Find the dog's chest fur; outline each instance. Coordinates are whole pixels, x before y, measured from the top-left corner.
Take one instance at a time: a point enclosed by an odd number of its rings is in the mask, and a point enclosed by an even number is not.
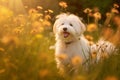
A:
[[[67,56],[67,60],[66,58],[65,62],[69,62],[73,57],[77,56],[81,58],[83,62],[87,59],[88,59],[89,55],[89,47],[86,41],[86,39],[85,41],[83,37],[81,37],[81,39],[77,41],[73,42],[69,44],[65,44],[65,43],[61,41],[57,41],[56,46],[56,56],[59,56],[61,54],[66,54]]]

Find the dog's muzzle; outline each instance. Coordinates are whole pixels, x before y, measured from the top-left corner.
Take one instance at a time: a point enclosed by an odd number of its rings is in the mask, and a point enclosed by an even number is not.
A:
[[[65,38],[69,37],[70,33],[68,32],[63,32],[64,38]]]

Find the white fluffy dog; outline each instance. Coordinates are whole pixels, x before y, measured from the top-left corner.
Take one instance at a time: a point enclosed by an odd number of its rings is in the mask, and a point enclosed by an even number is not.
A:
[[[56,59],[57,63],[57,67],[61,70],[65,70],[69,68],[70,67],[71,67],[69,71],[73,71],[77,70],[78,66],[79,66],[85,63],[89,58],[90,51],[90,47],[88,41],[84,38],[83,33],[84,32],[86,28],[85,26],[78,17],[72,14],[62,14],[58,16],[57,15],[57,20],[56,20],[54,25],[53,27],[53,31],[55,34],[56,39],[55,52]]]

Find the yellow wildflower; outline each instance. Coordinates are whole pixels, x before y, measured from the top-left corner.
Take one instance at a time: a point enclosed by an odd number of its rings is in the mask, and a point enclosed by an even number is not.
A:
[[[59,1],[59,6],[61,6],[63,8],[67,8],[68,6],[66,2],[62,1],[60,3]]]
[[[29,7],[27,6],[23,6],[27,9]]]
[[[9,36],[4,36],[1,40],[2,43],[7,44],[13,44],[18,45],[19,44],[19,40],[18,37],[14,36],[11,36],[7,35]]]
[[[48,76],[49,74],[49,70],[45,69],[41,70],[40,69],[39,74],[40,78],[44,78]]]
[[[36,38],[42,38],[44,36],[42,34],[38,34],[37,33]]]
[[[6,70],[5,69],[1,69],[0,72],[0,74],[4,73]]]
[[[115,76],[108,76],[103,80],[120,80]]]
[[[112,16],[111,15],[111,13],[107,12],[106,15],[108,17]]]
[[[95,52],[91,53],[91,55],[92,59],[96,59],[97,55],[97,52]]]
[[[76,56],[72,58],[71,62],[73,65],[77,65],[81,64],[82,60],[79,56]]]
[[[94,18],[99,20],[100,18],[101,20],[101,13],[99,12],[97,12],[93,14]]]
[[[83,11],[85,13],[89,13],[93,11],[89,8],[87,8]]]
[[[119,11],[117,9],[113,8],[111,10],[112,13],[117,13],[118,15]]]
[[[44,7],[38,6],[37,5],[37,9],[42,10],[43,8]]]
[[[60,54],[56,56],[58,59],[63,60],[67,59],[68,56],[65,54]]]
[[[92,41],[93,39],[93,37],[89,35],[86,35],[85,37],[88,41]]]
[[[113,4],[114,9],[115,8],[119,8],[119,5],[117,4]]]
[[[93,24],[88,24],[87,29],[88,32],[92,32],[97,30],[97,25],[92,23]]]
[[[53,10],[48,9],[48,11],[49,13],[53,13]]]

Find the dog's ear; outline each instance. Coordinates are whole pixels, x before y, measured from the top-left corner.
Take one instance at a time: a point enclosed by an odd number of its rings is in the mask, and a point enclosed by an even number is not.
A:
[[[53,33],[56,34],[56,21],[53,26]]]
[[[86,29],[86,27],[84,23],[80,20],[79,19],[79,23],[81,28],[81,33],[84,33]]]
[[[58,19],[63,18],[67,16],[67,14],[63,13],[60,14],[56,16],[56,20],[53,26],[53,33],[56,34],[56,27],[59,21],[58,20]]]

